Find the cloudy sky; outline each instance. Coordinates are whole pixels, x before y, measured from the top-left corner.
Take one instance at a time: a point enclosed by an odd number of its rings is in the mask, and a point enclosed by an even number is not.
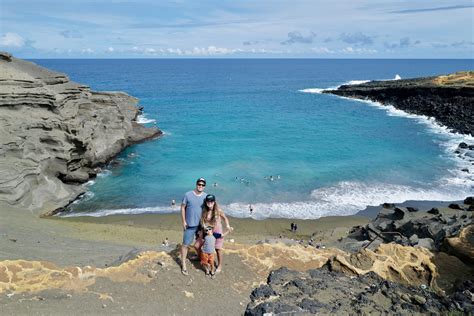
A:
[[[0,0],[0,50],[8,51],[21,58],[125,58],[195,57],[234,58],[245,57],[268,58],[474,58],[474,2],[470,0],[465,1],[405,0],[311,0],[302,1],[256,0],[235,1],[217,0],[177,0],[173,1],[139,0],[132,1],[112,0]]]

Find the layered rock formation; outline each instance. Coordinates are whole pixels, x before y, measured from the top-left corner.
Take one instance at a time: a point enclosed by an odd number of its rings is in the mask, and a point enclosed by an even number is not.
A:
[[[128,145],[161,135],[161,131],[156,127],[146,128],[136,122],[141,110],[136,106],[138,100],[122,92],[95,92],[86,86],[70,81],[66,75],[48,70],[32,63],[17,59],[6,53],[0,53],[0,203],[38,213],[50,213],[66,205],[86,190],[81,184],[94,177],[99,170],[97,168],[112,158]]]
[[[382,81],[372,81],[367,83],[354,85],[344,85],[335,90],[327,90],[323,93],[335,94],[340,96],[377,101],[383,104],[389,104],[406,112],[433,117],[439,122],[457,132],[474,135],[474,84],[474,71],[456,73],[452,75],[402,80]]]

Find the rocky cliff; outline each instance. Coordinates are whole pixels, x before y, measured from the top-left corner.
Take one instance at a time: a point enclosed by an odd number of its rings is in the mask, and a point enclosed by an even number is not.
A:
[[[392,105],[397,108],[410,113],[433,117],[439,122],[457,132],[474,135],[474,84],[474,71],[460,72],[453,75],[402,80],[380,81],[372,81],[367,83],[354,85],[344,85],[335,90],[327,90],[323,93],[335,94],[341,96],[362,99],[366,99]]]
[[[96,92],[86,86],[70,81],[65,74],[54,72],[29,62],[17,59],[6,53],[0,53],[0,203],[11,207],[29,210],[33,213],[50,214],[72,201],[85,191],[83,184],[96,175],[100,166],[115,156],[124,148],[134,143],[161,135],[161,131],[157,127],[147,128],[137,123],[137,118],[141,110],[137,106],[137,99],[121,92]]]

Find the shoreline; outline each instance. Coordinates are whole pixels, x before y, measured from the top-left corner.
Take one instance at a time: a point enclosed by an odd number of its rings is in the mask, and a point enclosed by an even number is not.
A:
[[[27,313],[33,310],[49,314],[74,309],[93,314],[102,313],[152,313],[158,310],[171,314],[185,313],[190,310],[213,313],[204,308],[201,303],[205,296],[204,288],[221,293],[227,298],[224,303],[217,303],[213,308],[221,313],[242,314],[252,299],[252,293],[268,279],[268,273],[278,268],[304,271],[321,268],[327,260],[341,260],[347,264],[357,264],[360,253],[351,255],[341,247],[353,226],[366,227],[371,218],[362,216],[333,216],[313,220],[269,219],[261,220],[230,218],[230,223],[234,228],[234,232],[225,238],[223,272],[217,276],[217,281],[205,277],[198,262],[190,261],[188,268],[190,276],[184,276],[180,274],[178,249],[182,239],[181,220],[179,214],[116,215],[98,218],[92,217],[59,218],[55,217],[40,218],[28,212],[16,212],[10,209],[0,207],[0,232],[0,303],[6,314]],[[411,266],[416,263],[403,259],[404,254],[430,260],[428,250],[396,245],[387,245],[381,254],[371,252],[384,266],[386,259]],[[452,282],[456,276],[472,272],[468,266],[447,257],[440,261],[442,272],[450,272],[441,262],[450,264],[454,261],[459,272],[443,276],[442,282]],[[16,271],[17,281],[10,281],[11,286],[5,284],[3,270],[6,266],[9,271]],[[290,231],[290,222],[294,222],[299,226],[296,234]],[[169,246],[160,245],[166,237],[170,240]],[[314,246],[308,246],[308,240],[313,236]],[[361,258],[363,263],[368,252],[364,252]],[[454,210],[441,210],[450,215]],[[331,294],[335,289],[328,288]],[[441,207],[448,202],[437,205]]]

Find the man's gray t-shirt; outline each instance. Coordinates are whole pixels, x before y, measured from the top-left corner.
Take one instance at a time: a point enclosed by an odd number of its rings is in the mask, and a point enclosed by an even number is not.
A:
[[[216,238],[212,235],[206,235],[204,239],[204,243],[202,248],[202,252],[204,253],[211,254],[215,252],[215,248]]]
[[[205,198],[207,194],[203,192],[198,196],[192,191],[190,191],[185,194],[182,203],[186,205],[185,213],[185,217],[188,227],[194,227],[199,225],[202,212],[202,208]]]

